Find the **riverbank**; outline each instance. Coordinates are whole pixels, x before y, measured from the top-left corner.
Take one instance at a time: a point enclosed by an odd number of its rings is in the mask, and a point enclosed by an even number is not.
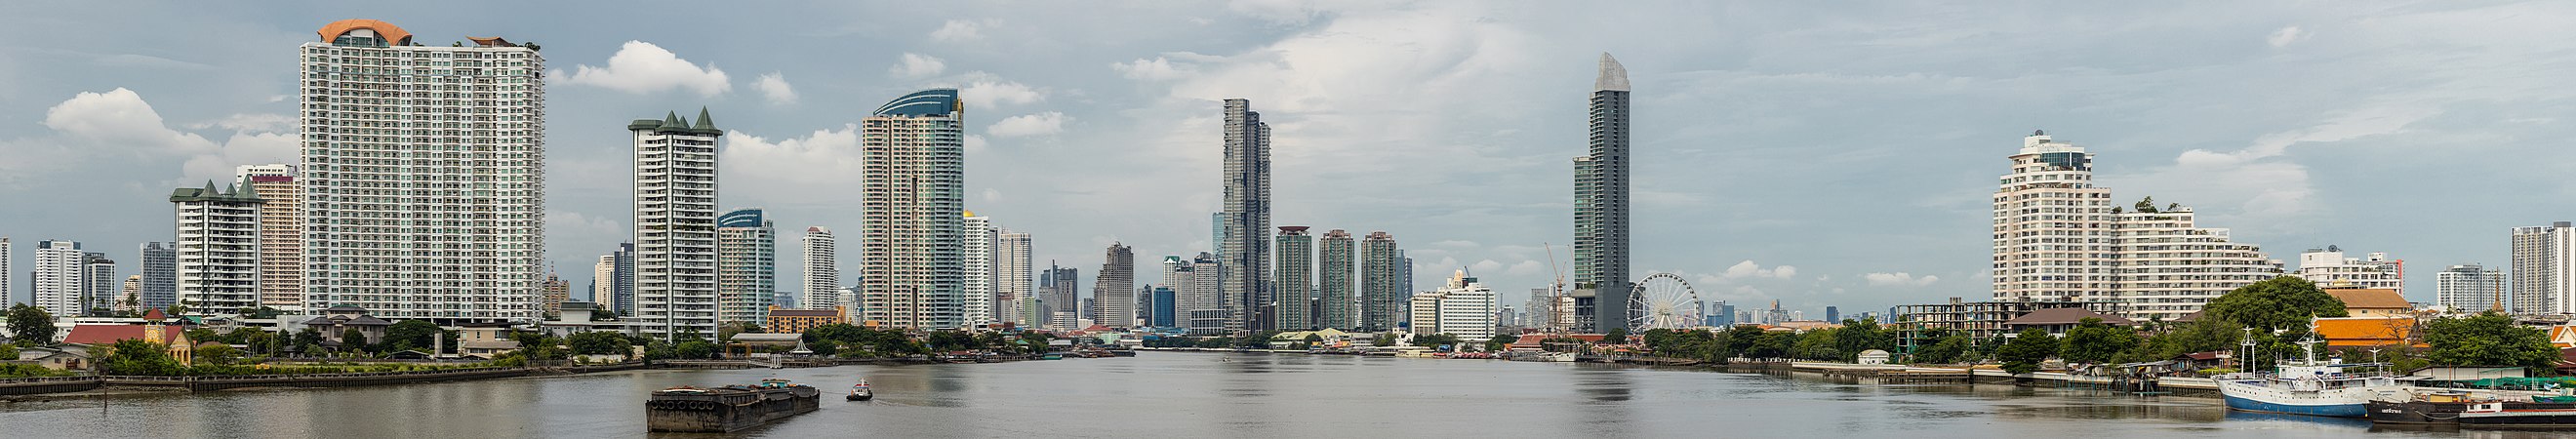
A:
[[[430,371],[320,374],[161,377],[155,376],[94,376],[31,378],[0,380],[0,401],[23,401],[122,394],[218,391],[251,388],[311,388],[373,386],[539,376],[557,376],[639,369],[647,366],[643,361],[618,364],[557,367],[468,368]]]

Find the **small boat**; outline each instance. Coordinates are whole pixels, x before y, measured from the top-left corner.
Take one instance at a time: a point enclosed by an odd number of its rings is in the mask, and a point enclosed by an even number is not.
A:
[[[850,393],[845,398],[846,401],[867,401],[873,399],[873,392],[869,385],[863,380],[851,388]]]
[[[1062,360],[1066,356],[1062,353],[1052,352],[1041,355],[1041,360]]]

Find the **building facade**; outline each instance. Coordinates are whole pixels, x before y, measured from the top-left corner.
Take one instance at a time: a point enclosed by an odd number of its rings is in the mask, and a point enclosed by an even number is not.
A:
[[[1438,290],[1410,297],[1410,330],[1416,334],[1450,334],[1458,337],[1463,342],[1481,342],[1494,337],[1499,323],[1496,319],[1500,308],[1494,292],[1483,285],[1475,278],[1466,276],[1465,271],[1459,271]]]
[[[717,157],[722,130],[715,128],[704,109],[695,126],[671,111],[662,120],[638,119],[628,125],[634,150],[634,277],[635,298],[631,314],[625,314],[630,329],[646,337],[671,339],[684,332],[712,336],[718,333],[720,306],[720,270]]]
[[[1039,304],[1042,310],[1045,326],[1052,329],[1063,330],[1079,329],[1079,308],[1081,301],[1078,285],[1079,281],[1079,269],[1057,266],[1051,262],[1051,268],[1040,274],[1037,287],[1041,290]]]
[[[144,308],[163,309],[178,303],[178,251],[176,242],[147,242],[139,245],[139,305]],[[262,247],[263,256],[267,255],[266,248]],[[264,229],[267,218],[262,217]],[[263,271],[267,267],[263,257]],[[262,283],[262,290],[267,290],[266,285]],[[264,234],[262,244],[266,243]]]
[[[1401,253],[1393,236],[1385,231],[1374,231],[1364,237],[1360,244],[1360,330],[1367,332],[1380,332],[1395,330],[1405,318],[1402,309],[1411,295],[1408,261]]]
[[[865,203],[862,208],[860,287],[865,298],[861,308],[866,322],[900,328],[946,329],[963,327],[962,310],[963,257],[964,127],[963,107],[956,89],[934,89],[917,92],[892,100],[861,121],[861,147],[865,162]]]
[[[238,310],[260,306],[262,289],[259,285],[263,254],[259,249],[263,224],[260,217],[263,200],[238,184],[221,187],[209,182],[204,188],[177,188],[169,198],[176,212],[175,268],[178,303],[186,305],[184,315],[230,314]]]
[[[2113,298],[2126,307],[2116,313],[2135,320],[2175,321],[2234,289],[2283,275],[2282,269],[2255,245],[2230,242],[2228,229],[2197,227],[2190,207],[2175,206],[2164,209],[2119,213],[2112,229]]]
[[[773,307],[764,313],[766,320],[763,327],[768,333],[787,334],[802,333],[823,325],[848,323],[847,312],[839,307],[812,309],[793,309],[781,307]]]
[[[999,321],[1022,327],[1035,326],[1043,322],[1032,282],[1032,238],[1030,234],[997,228],[995,234],[995,301]]]
[[[998,321],[995,290],[996,283],[994,230],[989,217],[977,215],[970,211],[965,214],[961,235],[963,270],[961,306],[962,321],[967,325],[981,327]]]
[[[1355,273],[1357,250],[1353,236],[1345,230],[1335,229],[1326,232],[1323,237],[1317,268],[1318,321],[1315,326],[1322,328],[1354,330],[1359,328],[1357,277]]]
[[[1152,285],[1147,288],[1150,295],[1148,316],[1146,326],[1157,328],[1171,328],[1178,327],[1178,299],[1177,292],[1168,285]]]
[[[251,193],[263,200],[260,209],[259,250],[260,254],[259,285],[260,305],[291,311],[301,311],[303,306],[302,229],[304,225],[302,210],[302,188],[296,178],[296,166],[291,164],[240,165],[237,169],[237,177]],[[147,275],[146,292],[151,290]]]
[[[758,324],[766,321],[765,314],[774,301],[776,248],[775,243],[776,233],[773,221],[768,220],[762,208],[736,209],[719,216],[717,225],[718,285],[718,324]]]
[[[2576,227],[2562,220],[2547,226],[2517,227],[2511,230],[2510,312],[2518,314],[2547,314],[2576,312],[2569,306],[2576,303]]]
[[[2501,271],[2487,268],[2478,264],[2453,265],[2437,274],[2437,303],[2450,312],[2471,313],[2491,310],[2498,311],[2509,311],[2512,299],[2508,292],[2508,279]]]
[[[2198,311],[2203,304],[2233,289],[2283,273],[2256,245],[2231,242],[2227,229],[2197,227],[2192,210],[2174,203],[2158,208],[2151,198],[2138,202],[2132,211],[2113,206],[2110,189],[2093,184],[2091,168],[2094,156],[2078,145],[2056,142],[2042,130],[2024,138],[2020,151],[2011,157],[2013,171],[2001,177],[1999,189],[1993,197],[1993,300],[2006,302],[2121,303],[2127,308],[2107,311],[2142,321],[2160,317],[2170,320]]]
[[[2330,245],[2323,249],[2310,249],[2300,255],[2299,264],[2293,274],[2323,287],[2335,286],[2351,288],[2383,289],[2396,291],[2402,296],[2404,291],[2403,270],[2404,261],[2390,257],[2385,253],[2369,253],[2365,258],[2350,258],[2337,246]]]
[[[804,263],[802,272],[801,305],[808,309],[837,309],[843,306],[838,297],[842,288],[837,253],[837,240],[829,228],[821,226],[809,226],[802,237]]]
[[[619,244],[618,249],[607,255],[603,255],[595,269],[593,301],[619,316],[629,316],[634,313],[636,300],[636,271],[635,244],[628,242]]]
[[[569,282],[561,278],[554,273],[548,273],[547,278],[540,283],[541,308],[548,316],[559,316],[563,309],[563,304],[572,300],[570,294],[571,288]]]
[[[1306,226],[1279,226],[1274,245],[1278,255],[1274,258],[1275,273],[1272,277],[1276,315],[1274,328],[1280,330],[1312,330],[1317,328],[1315,307],[1314,248],[1313,237]]]
[[[84,295],[84,263],[88,260],[80,242],[57,240],[42,240],[34,247],[30,286],[32,295],[32,304],[55,316],[78,316],[86,314],[88,301]]]
[[[1265,306],[1273,303],[1270,267],[1271,175],[1270,129],[1246,99],[1228,99],[1223,102],[1224,171],[1222,178],[1225,195],[1219,226],[1224,232],[1217,237],[1220,249],[1217,253],[1222,260],[1220,288],[1227,297],[1226,305],[1233,318],[1228,330],[1267,330],[1276,328],[1265,324],[1271,320]]]
[[[1584,330],[1605,331],[1615,326],[1624,326],[1635,310],[1628,309],[1628,296],[1631,292],[1630,261],[1630,84],[1624,66],[1605,52],[1599,60],[1599,71],[1589,100],[1588,155],[1575,159],[1575,199],[1573,261],[1573,281],[1578,301],[1589,301],[1592,322],[1607,322]]]
[[[81,295],[85,303],[84,313],[93,314],[111,311],[112,302],[120,285],[116,262],[106,257],[104,253],[96,252],[83,252],[84,260],[81,273]]]
[[[302,167],[297,178],[303,197],[303,281],[305,309],[322,309],[321,304],[349,304],[388,319],[426,319],[442,323],[536,321],[539,266],[544,253],[544,64],[537,50],[497,38],[469,38],[470,43],[451,46],[413,44],[411,33],[387,23],[364,19],[333,22],[316,32],[320,40],[300,45],[299,116]]]
[[[1134,259],[1133,248],[1113,241],[1104,251],[1104,262],[1095,279],[1094,293],[1097,297],[1095,324],[1119,328],[1137,327],[1136,318],[1139,313],[1137,294],[1138,290],[1134,277]]]

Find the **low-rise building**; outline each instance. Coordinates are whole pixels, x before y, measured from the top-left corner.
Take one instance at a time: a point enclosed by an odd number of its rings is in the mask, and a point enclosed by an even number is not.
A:
[[[834,307],[827,309],[793,309],[771,306],[768,311],[764,328],[771,333],[783,333],[798,334],[823,325],[849,323],[843,307]]]
[[[515,351],[522,347],[519,342],[510,337],[511,325],[507,323],[469,323],[458,325],[459,339],[456,351],[458,355],[483,358],[492,358],[505,353]]]
[[[2325,341],[2328,347],[2337,348],[2350,347],[2425,346],[2421,343],[2413,342],[2417,320],[2411,316],[2364,316],[2356,312],[2354,317],[2317,318],[2312,321],[2316,334]]]
[[[366,344],[384,339],[384,331],[393,323],[367,314],[366,310],[357,306],[342,304],[323,309],[324,315],[301,322],[304,327],[317,329],[325,339],[334,343],[345,344],[354,342],[342,339],[348,331],[354,329],[364,336],[365,340],[357,340],[353,343]]]
[[[1999,337],[2008,332],[2005,323],[2042,307],[2078,307],[2097,313],[2117,313],[2122,303],[2105,301],[2089,302],[2029,302],[2007,301],[1968,302],[1953,296],[1947,303],[1897,306],[1889,323],[1898,340],[1899,352],[1911,352],[1917,348],[1938,342],[1937,337],[1944,333],[1956,333],[1981,343]]]
[[[2054,336],[2064,336],[2066,332],[2080,325],[2083,320],[2089,318],[2100,319],[2101,323],[2113,326],[2124,327],[2134,326],[2134,322],[2128,318],[2096,312],[2083,308],[2067,307],[2035,310],[2005,322],[2004,329],[2009,332],[2016,333],[2034,328],[2043,330]]]
[[[171,358],[183,364],[192,363],[195,343],[186,336],[184,326],[163,323],[167,317],[157,309],[147,313],[142,324],[86,324],[74,326],[61,343],[91,346],[100,357],[109,354],[108,348],[122,340],[140,340],[161,345]]]

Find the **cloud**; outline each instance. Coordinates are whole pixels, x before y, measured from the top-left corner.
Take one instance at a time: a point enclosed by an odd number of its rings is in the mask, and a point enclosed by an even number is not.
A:
[[[260,128],[284,128],[270,117],[236,115],[232,123],[220,121],[201,124],[207,127],[230,126],[237,130],[220,143],[197,134],[172,129],[147,101],[131,89],[119,88],[104,92],[82,92],[48,109],[42,124],[54,131],[51,135],[0,142],[0,155],[10,159],[0,161],[0,185],[13,185],[22,179],[37,178],[76,168],[78,164],[98,161],[118,163],[117,168],[131,172],[138,164],[165,163],[178,158],[180,178],[163,182],[173,184],[231,179],[237,165],[293,162],[298,158],[296,133],[264,130]],[[141,175],[169,175],[143,170]]]
[[[1861,276],[1872,286],[1909,286],[1914,287],[1925,286],[1935,283],[1940,279],[1936,276],[1928,275],[1917,277],[1905,272],[1895,273],[1868,273]]]
[[[188,124],[189,129],[208,129],[217,128],[241,131],[285,131],[294,127],[295,119],[287,115],[268,113],[249,114],[243,113],[237,113],[218,120]]]
[[[2272,47],[2277,48],[2284,47],[2292,43],[2304,39],[2310,35],[2297,26],[2288,26],[2275,31],[2266,38],[2266,42]]]
[[[1054,111],[1009,117],[994,123],[988,129],[988,133],[995,137],[1014,137],[1051,135],[1063,132],[1065,124],[1073,118]]]
[[[960,88],[960,98],[982,108],[992,108],[1003,104],[1020,105],[1041,102],[1047,97],[1045,91],[983,72],[973,72],[966,75],[972,79]]]
[[[937,76],[945,71],[945,62],[939,58],[915,53],[903,53],[898,63],[888,69],[889,77],[915,79]]]
[[[1159,56],[1149,60],[1141,58],[1137,59],[1132,62],[1111,62],[1112,69],[1118,71],[1126,78],[1153,81],[1176,79],[1188,76],[1196,73],[1192,67],[1186,64],[1175,64],[1168,57]]]
[[[719,154],[719,183],[730,193],[755,194],[776,194],[775,198],[756,200],[776,208],[783,204],[811,206],[829,206],[855,201],[811,196],[818,188],[861,188],[863,167],[858,128],[852,123],[840,127],[816,130],[800,138],[771,139],[737,131],[730,131]]]
[[[1770,278],[1787,279],[1795,277],[1797,270],[1795,266],[1782,265],[1771,268],[1763,268],[1752,260],[1745,260],[1728,268],[1721,276],[1726,279],[1761,278]]]
[[[934,41],[951,42],[965,42],[979,40],[983,38],[981,30],[987,27],[992,27],[999,24],[998,20],[989,19],[977,21],[953,19],[946,21],[941,27],[933,31],[929,35]]]
[[[545,226],[548,233],[555,234],[601,236],[620,236],[632,232],[618,220],[606,217],[596,217],[569,211],[551,211],[545,214]]]
[[[963,135],[962,141],[964,149],[968,154],[977,154],[982,152],[989,148],[988,142],[984,136],[971,134]]]
[[[789,83],[784,79],[782,74],[777,72],[760,75],[754,82],[751,88],[762,93],[765,98],[772,104],[793,104],[798,100],[798,96]]]
[[[609,59],[605,68],[579,64],[571,75],[565,75],[558,71],[549,76],[559,78],[557,84],[595,86],[636,94],[652,93],[676,89],[690,89],[702,96],[712,96],[730,91],[731,86],[725,73],[710,64],[702,67],[677,57],[674,53],[650,43],[629,40]]]
[[[2291,146],[2310,143],[2332,143],[2400,132],[2407,126],[2441,113],[2430,106],[2383,105],[2342,112],[2312,126],[2262,135],[2243,149],[2223,152],[2196,148],[2180,153],[2170,165],[2151,168],[2140,174],[2105,176],[2113,188],[2133,187],[2120,193],[2156,195],[2160,201],[2178,202],[2187,206],[2217,207],[2215,211],[2199,211],[2200,216],[2226,218],[2208,223],[2260,228],[2262,224],[2289,224],[2323,209],[2313,197],[2318,192],[2305,166],[2285,158]],[[2136,198],[2148,195],[2119,195],[2125,198]]]

